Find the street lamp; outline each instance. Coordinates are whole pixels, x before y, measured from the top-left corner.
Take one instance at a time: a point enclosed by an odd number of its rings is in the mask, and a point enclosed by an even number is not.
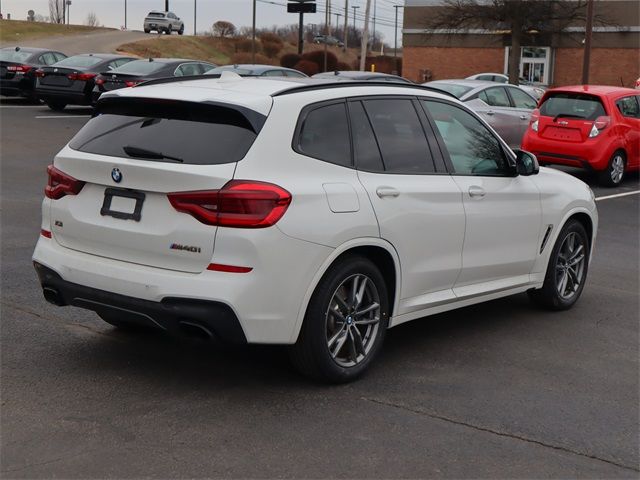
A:
[[[252,27],[252,64],[256,63],[255,55],[256,57],[256,8],[257,0],[253,0],[253,4]]]

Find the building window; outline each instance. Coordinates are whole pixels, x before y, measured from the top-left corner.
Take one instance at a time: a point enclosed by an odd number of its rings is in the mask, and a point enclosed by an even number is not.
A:
[[[550,71],[551,47],[521,47],[519,74],[520,78],[533,84],[545,85],[549,85],[551,81]],[[508,63],[510,47],[506,47],[505,52],[504,71],[508,73]]]

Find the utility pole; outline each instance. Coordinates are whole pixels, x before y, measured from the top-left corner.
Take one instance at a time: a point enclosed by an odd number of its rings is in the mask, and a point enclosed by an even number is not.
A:
[[[373,31],[371,49],[373,51],[375,50],[376,32],[376,25],[377,5],[377,0],[372,0],[374,1],[373,12]]]
[[[197,36],[197,0],[194,0],[194,36]]]
[[[394,64],[395,74],[399,74],[398,64],[397,59],[397,40],[398,18],[398,9],[404,7],[401,5],[394,5],[395,13],[395,17],[394,40]]]
[[[65,24],[66,22],[66,0],[62,0],[63,7],[62,12],[63,13],[62,24]],[[59,7],[56,8],[56,13],[58,17],[57,21],[59,21]],[[54,0],[57,2],[60,0]],[[59,6],[59,3],[57,3],[57,6]]]
[[[169,10],[169,0],[165,0],[165,11],[168,12]]]
[[[127,0],[124,0],[124,29],[127,30]]]
[[[299,14],[299,22],[298,43],[298,55],[302,55],[303,51],[304,35],[304,15],[302,11],[300,11]]]
[[[326,72],[327,70],[327,66],[328,60],[327,62],[328,50],[328,39],[330,31],[329,27],[330,17],[330,0],[326,0],[325,7],[326,12],[325,13],[325,35],[324,50],[324,54],[323,71]]]
[[[336,19],[336,33],[337,35],[337,31],[339,24],[339,18],[341,15],[341,14],[337,12],[335,13]]]
[[[64,0],[67,6],[67,25],[71,24],[70,23],[70,12],[71,0]]]
[[[256,54],[256,8],[257,0],[253,0],[253,4],[252,25],[252,64],[255,64],[256,62],[255,58]]]
[[[347,51],[348,37],[348,14],[349,16],[348,7],[348,0],[345,0],[345,12],[344,33],[344,39],[343,43],[344,43],[343,51]]]
[[[364,23],[361,45],[361,53],[359,69],[360,71],[364,71],[366,63],[366,61],[368,42],[369,20],[371,5],[371,0],[367,0],[366,3]]]
[[[585,85],[589,83],[590,58],[591,52],[592,37],[594,10],[594,0],[588,0],[587,7],[587,14],[585,34],[585,42],[583,60],[582,80],[582,84]]]

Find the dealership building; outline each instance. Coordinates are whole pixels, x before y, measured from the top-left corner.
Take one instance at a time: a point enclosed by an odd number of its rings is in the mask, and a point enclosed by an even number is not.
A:
[[[462,78],[478,73],[489,72],[506,73],[510,44],[510,32],[502,25],[496,25],[494,29],[474,29],[446,30],[428,28],[430,22],[442,7],[444,2],[440,0],[405,0],[403,35],[403,76],[412,80],[422,82],[430,80],[453,78]],[[606,19],[606,23],[594,22],[590,68],[590,83],[632,86],[640,75],[640,0],[595,0],[594,7],[596,18]],[[520,60],[520,76],[538,84],[555,86],[581,83],[585,33],[585,20],[567,25],[561,32],[548,33],[537,31],[533,26],[523,39]]]

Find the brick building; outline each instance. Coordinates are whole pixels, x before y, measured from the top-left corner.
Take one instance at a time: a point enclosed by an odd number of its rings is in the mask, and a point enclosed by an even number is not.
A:
[[[473,29],[457,31],[453,33],[428,29],[429,21],[442,6],[442,0],[405,0],[403,35],[403,76],[415,81],[421,81],[450,78],[462,78],[476,73],[489,72],[506,73],[510,34],[496,26],[496,30]],[[601,15],[607,19],[607,26],[594,25],[590,69],[590,83],[632,86],[640,74],[640,0],[595,0],[594,9],[596,15]],[[584,21],[569,25],[560,33],[548,34],[532,31],[522,43],[520,69],[520,75],[538,84],[555,86],[581,83],[582,73],[583,45],[585,28]]]

